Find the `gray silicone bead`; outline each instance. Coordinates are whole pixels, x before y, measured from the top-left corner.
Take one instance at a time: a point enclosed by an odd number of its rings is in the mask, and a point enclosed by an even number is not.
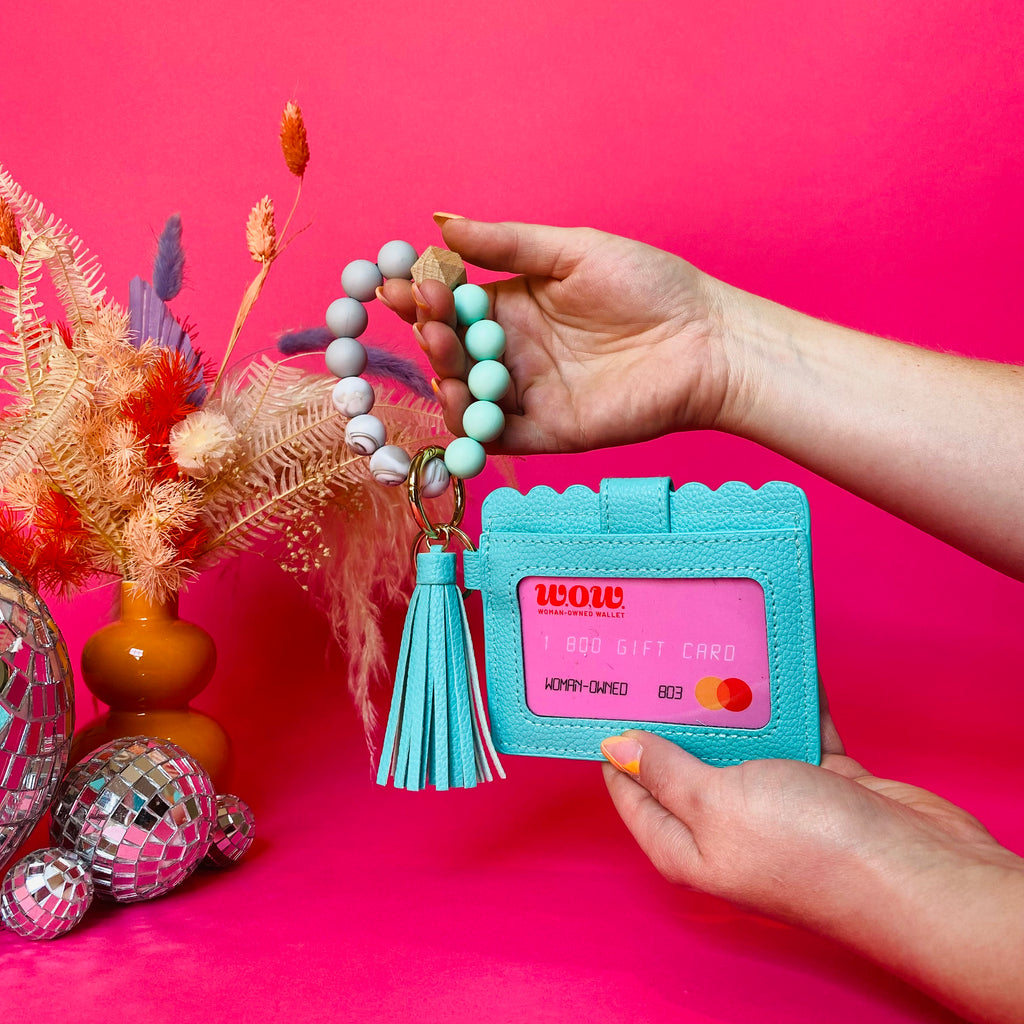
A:
[[[356,339],[347,336],[335,338],[328,346],[324,354],[325,364],[331,373],[340,378],[359,376],[367,366],[367,355],[365,347]]]
[[[325,318],[327,327],[331,330],[335,337],[343,337],[356,338],[365,330],[368,323],[368,314],[362,304],[354,298],[348,296],[344,296],[333,301],[326,310]]]
[[[394,278],[411,279],[411,269],[418,257],[416,250],[410,243],[400,240],[393,240],[383,245],[379,252],[377,259],[377,265],[382,275],[386,278]]]
[[[347,296],[353,298],[362,303],[369,302],[375,298],[376,289],[383,284],[384,278],[376,264],[368,260],[362,259],[357,259],[346,265],[341,274],[341,285]]]

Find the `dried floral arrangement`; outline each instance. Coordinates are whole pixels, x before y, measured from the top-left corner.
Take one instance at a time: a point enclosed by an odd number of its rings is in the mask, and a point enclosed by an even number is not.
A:
[[[127,308],[106,297],[98,262],[64,223],[48,213],[0,166],[0,253],[13,271],[14,282],[0,286],[0,309],[12,323],[0,336],[0,552],[35,585],[65,596],[102,579],[127,580],[158,601],[176,593],[200,572],[243,550],[269,552],[308,587],[328,614],[334,633],[350,654],[352,693],[366,720],[373,720],[368,685],[384,661],[378,609],[404,589],[408,559],[393,557],[397,539],[407,536],[410,525],[404,494],[372,484],[365,459],[353,455],[344,442],[345,420],[331,403],[332,375],[307,372],[286,358],[255,357],[232,365],[233,350],[273,264],[292,240],[287,236],[310,155],[300,108],[289,102],[282,115],[280,141],[287,168],[298,180],[294,202],[283,228],[278,231],[273,201],[265,196],[252,209],[244,232],[250,257],[260,265],[241,302],[219,368],[206,363],[192,341],[192,330],[168,306],[181,288],[184,263],[180,217],[170,217],[158,242],[151,283],[136,277],[130,284]],[[401,386],[379,396],[375,412],[386,420],[393,442],[413,450],[444,432],[428,387],[412,363],[372,348],[370,368]],[[51,319],[39,291],[44,273],[50,273],[61,314]]]

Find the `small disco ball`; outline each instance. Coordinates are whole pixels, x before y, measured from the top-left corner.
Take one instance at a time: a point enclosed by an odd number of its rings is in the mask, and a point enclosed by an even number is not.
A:
[[[52,939],[63,935],[78,923],[92,903],[94,888],[87,867],[79,857],[59,849],[41,849],[33,852],[16,862],[0,885],[0,918],[8,929],[23,937],[34,940]]]
[[[172,742],[145,737],[114,740],[97,749],[68,773],[54,799],[50,834],[53,844],[75,851],[89,867],[98,898],[120,902],[134,902],[162,895],[182,882],[204,858],[209,848],[211,828],[216,817],[216,797],[210,776],[194,758]]]
[[[64,641],[43,602],[20,576],[0,559],[0,868],[11,858],[45,812],[67,764],[74,723],[74,710],[71,667]]]
[[[217,796],[216,819],[211,832],[211,843],[205,859],[205,865],[215,867],[227,867],[241,859],[252,845],[255,837],[255,818],[249,806],[236,796],[228,794]]]

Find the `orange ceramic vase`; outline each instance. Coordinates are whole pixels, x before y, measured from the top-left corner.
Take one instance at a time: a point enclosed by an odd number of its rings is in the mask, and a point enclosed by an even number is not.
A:
[[[122,582],[120,618],[102,628],[86,642],[82,656],[82,678],[89,690],[111,710],[87,725],[76,736],[72,750],[72,764],[111,739],[139,735],[171,740],[193,755],[210,773],[218,792],[227,792],[231,763],[230,741],[222,727],[210,717],[190,707],[189,703],[210,681],[217,661],[213,639],[203,628],[179,618],[177,596],[162,602],[154,602],[128,582]]]

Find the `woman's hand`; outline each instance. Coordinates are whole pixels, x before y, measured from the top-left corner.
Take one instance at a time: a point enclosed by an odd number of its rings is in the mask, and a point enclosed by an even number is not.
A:
[[[518,276],[486,286],[492,298],[493,314],[508,336],[504,360],[513,382],[505,401],[506,429],[493,450],[518,453],[578,451],[643,440],[677,430],[713,426],[727,388],[727,372],[716,306],[716,282],[676,256],[640,243],[589,229],[565,229],[524,224],[475,222],[455,217],[442,225],[445,242],[472,264]],[[464,380],[470,364],[456,331],[451,291],[433,280],[413,288],[405,281],[388,280],[378,294],[415,327],[439,380],[438,388],[449,430],[461,434],[462,413],[472,400]]]
[[[665,877],[836,939],[914,984],[974,1021],[1018,1021],[1024,1018],[1024,861],[1000,846],[974,817],[945,800],[917,787],[875,777],[842,751],[842,744],[825,713],[822,767],[787,760],[762,760],[724,768],[709,767],[664,738],[634,731],[604,741],[606,782],[616,808],[646,854]]]

